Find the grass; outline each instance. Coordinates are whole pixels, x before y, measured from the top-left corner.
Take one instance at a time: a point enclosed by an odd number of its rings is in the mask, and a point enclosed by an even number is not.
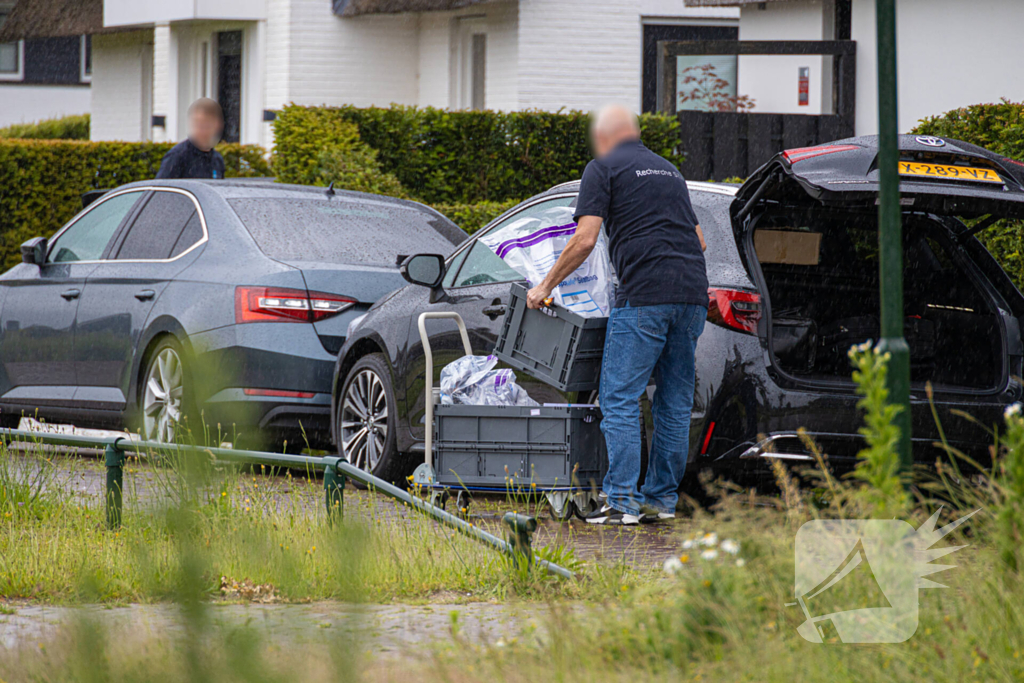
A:
[[[407,680],[411,672],[424,681],[776,681],[917,680],[1004,681],[1024,679],[1024,538],[1024,415],[1011,409],[993,466],[965,478],[955,458],[938,470],[919,470],[908,476],[893,467],[891,412],[885,408],[884,357],[864,348],[854,354],[869,446],[853,476],[838,476],[819,452],[814,466],[800,473],[777,466],[775,493],[742,490],[725,482],[708,482],[717,503],[679,524],[679,555],[657,571],[576,558],[565,546],[541,551],[581,571],[578,581],[559,581],[515,569],[492,553],[423,519],[383,510],[379,497],[348,497],[345,522],[329,526],[321,516],[319,483],[293,478],[289,494],[272,490],[270,477],[166,467],[162,503],[146,504],[129,490],[124,530],[104,532],[100,511],[68,497],[40,495],[34,512],[13,511],[0,532],[0,594],[66,602],[169,601],[178,606],[180,628],[164,632],[115,630],[86,613],[66,624],[56,639],[0,653],[0,678],[5,680],[166,681]],[[967,546],[941,562],[957,567],[928,577],[950,587],[921,590],[917,631],[906,643],[844,645],[834,634],[818,645],[797,634],[805,614],[794,605],[794,537],[805,522],[824,519],[901,518],[917,528],[941,505],[940,525],[980,507],[981,511],[937,546]],[[430,646],[392,656],[367,655],[374,627],[325,629],[314,636],[270,637],[254,623],[215,620],[209,600],[225,586],[234,601],[267,595],[256,589],[272,583],[274,595],[289,601],[334,600],[355,603],[428,600],[468,593],[468,599],[539,603],[538,625],[524,627],[517,637],[473,639],[465,635],[456,613]],[[869,583],[845,582],[834,591],[845,609],[878,603]]]

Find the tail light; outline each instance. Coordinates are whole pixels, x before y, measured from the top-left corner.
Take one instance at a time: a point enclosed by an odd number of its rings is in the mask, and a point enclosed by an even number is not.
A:
[[[783,152],[783,157],[792,164],[804,160],[819,156],[860,149],[858,145],[825,145],[820,146],[790,149]]]
[[[338,295],[287,288],[252,287],[238,286],[235,295],[236,323],[263,322],[316,322],[338,314],[354,305],[356,300]]]
[[[709,304],[707,320],[716,324],[752,334],[756,334],[761,312],[760,298],[759,294],[751,292],[731,289],[715,288],[708,288]]]

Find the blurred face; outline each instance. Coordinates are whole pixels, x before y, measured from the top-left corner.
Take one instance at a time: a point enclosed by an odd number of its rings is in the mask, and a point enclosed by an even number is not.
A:
[[[222,126],[218,117],[207,114],[203,112],[197,111],[192,114],[189,119],[189,138],[196,146],[205,151],[213,148],[219,141],[222,130]]]

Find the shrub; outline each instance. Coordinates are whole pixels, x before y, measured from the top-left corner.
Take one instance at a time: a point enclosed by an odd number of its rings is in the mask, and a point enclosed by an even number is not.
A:
[[[519,200],[514,199],[501,202],[494,202],[490,201],[471,204],[437,204],[432,207],[440,212],[468,233],[472,234],[503,213],[518,204]]]
[[[336,188],[377,194],[401,197],[407,196],[405,190],[394,175],[381,171],[376,159],[376,151],[361,143],[350,147],[332,147],[322,152],[317,159],[318,174],[316,184],[325,185],[333,183]]]
[[[591,156],[587,133],[590,118],[583,112],[554,113],[535,111],[520,112],[456,111],[395,105],[389,108],[305,107],[290,105],[274,121],[277,144],[275,168],[281,182],[316,183],[318,158],[328,144],[351,144],[351,132],[342,122],[355,123],[360,140],[376,150],[381,169],[394,175],[412,196],[431,204],[472,204],[483,201],[503,201],[530,196],[562,182],[578,179]],[[641,120],[644,141],[651,149],[678,163],[678,121],[666,115],[642,115]]]
[[[90,136],[90,114],[84,114],[44,120],[30,124],[16,124],[0,129],[0,139],[13,139],[88,140]]]
[[[89,190],[111,188],[127,183],[155,177],[163,156],[172,145],[165,143],[94,142],[49,140],[0,140],[0,256],[3,270],[20,261],[19,247],[22,242],[36,235],[49,236],[81,209],[81,194]],[[260,175],[270,172],[261,147],[225,144],[218,148],[225,158],[228,177]]]
[[[1024,103],[1015,103],[1005,99],[998,103],[979,104],[953,110],[941,115],[924,119],[911,132],[918,135],[931,135],[955,139],[977,145],[1012,159],[1024,162]],[[1019,289],[1024,287],[1024,223],[1017,221],[1000,221],[977,235],[979,239],[1000,263]]]

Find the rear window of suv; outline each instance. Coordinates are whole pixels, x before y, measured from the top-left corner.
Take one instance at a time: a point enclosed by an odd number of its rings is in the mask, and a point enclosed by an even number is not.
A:
[[[269,257],[285,261],[304,261],[394,266],[399,255],[421,253],[438,253],[446,256],[468,236],[448,220],[424,210],[398,205],[368,202],[355,202],[339,198],[332,199],[292,199],[260,198],[227,200],[242,221],[262,251]]]

